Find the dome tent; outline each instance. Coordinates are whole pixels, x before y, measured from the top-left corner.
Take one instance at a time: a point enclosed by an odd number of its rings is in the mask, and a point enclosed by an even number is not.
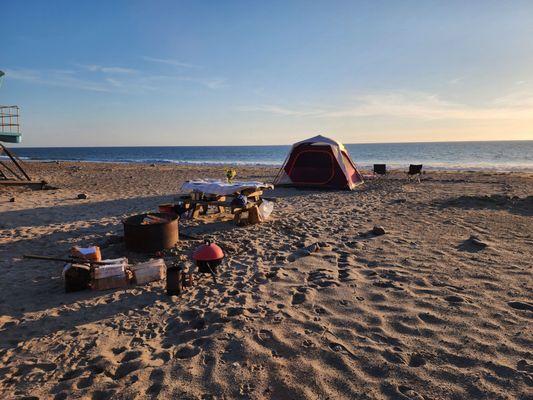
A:
[[[294,144],[282,167],[274,180],[274,184],[304,187],[318,187],[334,189],[346,189],[351,190],[359,184],[363,183],[363,179],[349,155],[344,145],[332,139],[319,135]]]

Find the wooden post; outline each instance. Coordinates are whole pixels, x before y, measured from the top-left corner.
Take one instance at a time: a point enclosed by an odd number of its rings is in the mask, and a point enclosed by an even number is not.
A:
[[[7,155],[17,168],[22,175],[27,179],[25,180],[31,181],[31,180],[30,176],[29,176],[21,165],[21,163],[20,159],[10,152],[4,145],[0,143],[0,147],[2,151],[3,152]],[[16,174],[14,174],[17,178],[17,179],[21,178]],[[1,164],[4,165],[4,163]],[[9,168],[8,169],[11,171]]]

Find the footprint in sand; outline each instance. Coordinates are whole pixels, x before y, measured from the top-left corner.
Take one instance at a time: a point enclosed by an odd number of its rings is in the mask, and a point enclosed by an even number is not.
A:
[[[353,275],[353,267],[350,263],[348,257],[349,259],[349,253],[341,252],[339,256],[337,265],[338,271],[339,280],[342,282],[351,282],[356,280]]]
[[[423,321],[430,324],[442,324],[446,322],[446,321],[430,313],[426,312],[418,314],[418,317]]]
[[[372,285],[377,287],[384,288],[391,288],[397,290],[403,291],[404,289],[391,280],[378,280],[380,281],[373,282]]]
[[[142,361],[138,360],[134,361],[132,361],[121,363],[120,365],[117,369],[115,373],[115,379],[120,379],[124,377],[137,370],[141,369],[145,367],[145,365]]]
[[[444,297],[444,300],[448,301],[450,303],[457,304],[465,302],[464,298],[455,295],[452,295]]]
[[[94,381],[94,376],[90,375],[92,376],[82,378],[79,380],[76,386],[79,389],[84,389],[89,387],[92,386],[92,385]]]
[[[533,373],[533,364],[529,364],[525,359],[522,359],[518,361],[516,366],[517,370],[526,372],[531,373]]]
[[[518,310],[529,311],[533,311],[533,305],[528,303],[517,301],[513,301],[506,303],[511,307]]]
[[[418,354],[413,354],[410,359],[409,364],[410,368],[411,367],[417,368],[425,365],[426,364],[426,360],[422,355]]]
[[[403,395],[405,399],[414,400],[425,400],[425,397],[424,397],[409,387],[404,385],[398,385],[397,389],[400,395]]]
[[[243,314],[245,310],[244,307],[229,307],[227,310],[227,316],[230,317],[241,315]]]
[[[300,292],[296,292],[293,296],[292,301],[292,305],[296,305],[301,304],[305,302],[307,298],[305,293]]]
[[[132,350],[134,351],[129,351],[125,353],[121,361],[122,362],[126,362],[131,361],[138,358],[142,355],[142,352],[137,350]]]
[[[402,354],[388,350],[387,350],[383,352],[382,356],[388,361],[395,364],[407,364]]]
[[[111,399],[115,396],[116,392],[115,390],[96,390],[92,395],[91,400],[107,400]]]
[[[156,360],[160,359],[161,360],[165,363],[169,362],[171,358],[171,355],[169,351],[163,350],[163,351],[156,353],[152,355],[152,360]]]
[[[202,350],[200,347],[194,346],[188,344],[181,347],[181,348],[176,351],[175,355],[177,358],[184,359],[191,358],[199,354]]]
[[[68,380],[79,377],[80,376],[83,374],[83,370],[81,369],[75,369],[68,371],[58,380],[63,381]]]
[[[92,373],[97,375],[105,372],[106,374],[110,376],[114,374],[113,370],[114,366],[113,362],[103,356],[98,356],[88,361],[88,368]]]
[[[322,269],[318,269],[313,271],[308,274],[307,281],[311,282],[311,286],[315,287],[317,286],[322,287],[339,286],[339,284],[332,274],[330,274],[329,271]]]
[[[145,343],[144,339],[139,337],[136,337],[131,340],[130,345],[132,347],[136,347],[144,344]]]
[[[165,374],[163,370],[159,368],[153,370],[150,374],[149,378],[152,383],[152,384],[148,389],[147,391],[149,395],[155,396],[159,395],[163,387],[163,383],[164,377]]]
[[[114,355],[117,355],[126,351],[127,349],[127,347],[123,346],[121,347],[115,347],[111,349]]]
[[[327,314],[328,312],[325,308],[321,307],[317,306],[319,307],[315,307],[314,312],[315,310],[315,313],[320,315]]]

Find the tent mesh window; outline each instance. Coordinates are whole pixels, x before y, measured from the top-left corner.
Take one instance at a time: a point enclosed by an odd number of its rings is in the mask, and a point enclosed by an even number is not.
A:
[[[330,151],[317,149],[315,150],[303,150],[296,155],[288,174],[294,183],[322,184],[327,184],[333,177],[335,172],[333,156]]]

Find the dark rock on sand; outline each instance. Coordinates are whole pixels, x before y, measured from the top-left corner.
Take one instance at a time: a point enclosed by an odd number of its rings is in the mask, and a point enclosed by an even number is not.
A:
[[[375,235],[378,236],[386,234],[386,232],[384,228],[381,226],[377,225],[375,226],[374,226],[371,232]]]
[[[320,247],[318,243],[314,243],[308,246],[307,246],[305,250],[306,250],[310,253],[316,252],[320,250]]]
[[[77,195],[77,199],[88,199],[88,195],[84,193],[81,193]]]
[[[488,244],[480,239],[476,236],[473,235],[468,239],[470,243],[476,246],[483,248],[488,247]]]
[[[458,249],[462,251],[475,252],[481,251],[485,249],[489,246],[488,243],[482,240],[478,237],[474,235],[471,235],[468,239],[464,240],[458,247]]]

